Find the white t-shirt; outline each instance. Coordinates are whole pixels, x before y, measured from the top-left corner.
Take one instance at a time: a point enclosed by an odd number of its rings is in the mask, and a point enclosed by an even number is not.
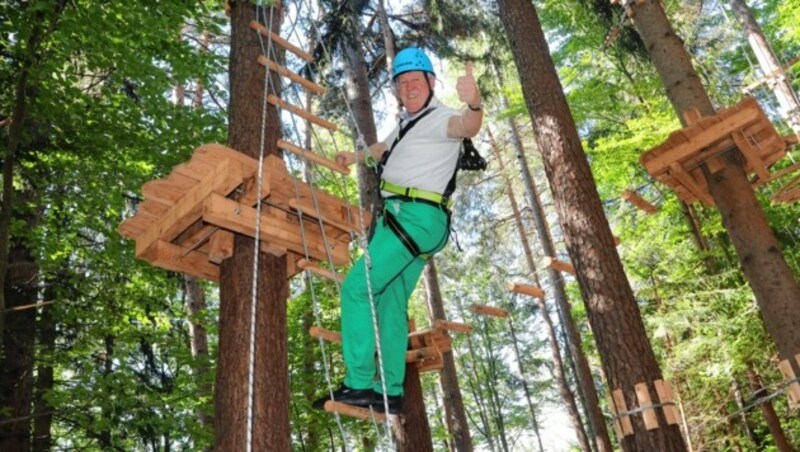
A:
[[[434,109],[412,127],[395,146],[383,170],[382,178],[388,182],[400,186],[418,189],[443,194],[456,169],[462,138],[448,138],[448,123],[451,117],[462,113],[446,106],[433,97],[427,109],[411,117],[401,114],[401,122],[383,141],[390,149],[401,128],[428,109]],[[388,197],[394,194],[384,191],[383,196]]]

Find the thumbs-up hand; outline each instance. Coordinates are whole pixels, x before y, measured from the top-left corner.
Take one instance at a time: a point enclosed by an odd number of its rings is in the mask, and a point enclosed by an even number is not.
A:
[[[466,62],[466,71],[465,75],[461,76],[457,79],[456,88],[459,98],[463,102],[464,102],[469,106],[476,107],[480,107],[481,103],[480,93],[473,75],[473,62]]]

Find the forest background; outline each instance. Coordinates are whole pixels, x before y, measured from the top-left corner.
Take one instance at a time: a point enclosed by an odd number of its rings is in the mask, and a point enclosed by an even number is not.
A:
[[[34,450],[198,450],[210,447],[218,304],[217,287],[135,260],[133,243],[120,237],[116,227],[136,210],[144,182],[166,175],[201,143],[226,142],[228,29],[223,7],[216,1],[129,2],[35,0],[0,2],[0,111],[4,193],[14,193],[13,204],[3,204],[0,229],[10,251],[1,261],[6,286],[2,319],[3,348],[0,393],[0,436],[17,432],[23,423]],[[775,447],[759,408],[742,409],[760,396],[777,391],[782,380],[773,360],[776,354],[716,210],[695,206],[708,251],[697,250],[676,196],[651,180],[638,162],[639,156],[680,126],[656,74],[622,9],[601,0],[535,1],[611,226],[661,368],[677,390],[690,441],[696,450],[768,450]],[[461,175],[454,225],[456,240],[435,260],[449,319],[473,324],[473,333],[455,335],[453,345],[473,440],[478,448],[490,450],[536,450],[536,436],[542,435],[548,450],[563,450],[575,441],[565,424],[538,306],[530,300],[507,292],[507,282],[533,283],[540,275],[528,271],[504,177],[519,200],[526,199],[508,125],[512,119],[521,129],[526,155],[560,258],[568,260],[511,58],[494,2],[429,1],[385,5],[398,46],[419,45],[436,55],[444,100],[455,105],[447,90],[468,61],[475,61],[486,110],[485,131],[477,142],[491,165],[484,173]],[[376,17],[377,2],[287,2],[286,36],[304,48],[317,48],[320,59],[313,67],[287,60],[294,71],[310,73],[330,90],[313,109],[344,127],[315,148],[328,155],[353,148],[355,134],[346,104],[348,73],[339,47],[354,20],[371,77],[377,122],[392,124],[396,110],[389,88],[382,29]],[[338,304],[334,285],[294,278],[289,302],[293,445],[296,450],[334,449],[342,443],[331,417],[311,410],[309,401],[326,382],[318,343],[306,334],[316,310],[324,327],[338,329]],[[742,89],[763,75],[725,1],[665,0],[664,5],[717,106],[729,106],[742,99]],[[786,64],[800,54],[800,0],[749,2],[780,60]],[[795,274],[800,272],[797,207],[770,201],[782,182],[762,186],[757,193]],[[605,396],[600,368],[576,283],[566,276],[574,316],[601,395]],[[423,381],[436,448],[447,448],[436,375],[426,374]],[[800,420],[785,396],[770,399],[792,444],[800,446]],[[357,202],[356,179],[317,178],[319,186]],[[512,313],[515,337],[506,321],[475,316],[468,308],[473,303],[503,307]],[[783,133],[789,133],[770,91],[763,86],[752,91]],[[634,189],[660,209],[650,216],[621,200],[624,189]],[[522,201],[520,219],[539,259],[543,255],[532,224],[531,207]],[[424,289],[412,299],[412,315],[419,327],[429,323]],[[370,445],[374,433],[368,424],[347,421],[347,428]],[[284,135],[304,142],[307,131],[286,120]],[[340,350],[330,349],[334,382],[342,376]],[[287,157],[288,167],[302,178],[302,165]],[[523,381],[532,395],[533,406],[526,404]],[[622,31],[617,39],[608,39],[615,26]],[[25,369],[20,380],[9,369]],[[567,383],[574,388],[574,374],[567,372]]]

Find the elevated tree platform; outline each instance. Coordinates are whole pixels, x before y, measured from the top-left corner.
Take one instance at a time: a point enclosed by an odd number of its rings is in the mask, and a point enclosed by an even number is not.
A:
[[[176,166],[166,178],[150,181],[142,186],[143,200],[134,216],[125,220],[119,228],[119,234],[136,241],[136,256],[162,268],[213,281],[219,280],[219,263],[232,254],[234,232],[255,238],[257,203],[262,202],[260,224],[261,250],[277,255],[288,255],[288,272],[290,276],[310,267],[319,268],[319,263],[347,264],[350,259],[348,248],[352,233],[361,231],[359,209],[292,177],[281,158],[274,156],[265,157],[262,170],[261,193],[256,193],[258,185],[258,160],[220,144],[207,144],[197,148],[189,162]],[[369,221],[369,215],[364,213],[365,221]]]
[[[749,173],[755,173],[760,180],[770,180],[768,168],[786,155],[786,141],[776,130],[754,98],[748,97],[731,108],[720,110],[717,115],[703,117],[695,110],[686,114],[687,127],[671,133],[665,142],[651,149],[642,155],[641,162],[652,177],[671,187],[682,200],[688,203],[699,201],[708,206],[715,205],[700,168],[704,163],[712,174],[724,168],[725,162],[720,158],[722,153],[738,148],[745,161],[745,170]]]

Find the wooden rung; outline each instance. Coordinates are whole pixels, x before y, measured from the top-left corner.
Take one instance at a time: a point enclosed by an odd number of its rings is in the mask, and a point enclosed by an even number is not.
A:
[[[355,406],[329,400],[325,402],[324,407],[325,411],[365,420],[369,420],[386,421],[386,415],[367,408]]]
[[[45,306],[55,303],[55,299],[50,301],[47,301],[30,304],[8,308],[4,311],[7,313],[22,311],[30,309],[34,309]]]
[[[679,412],[677,407],[675,406],[673,398],[673,391],[670,383],[660,379],[654,381],[654,386],[658,395],[660,403],[663,405],[662,409],[666,420],[669,425],[674,425],[678,423],[679,419]]]
[[[340,344],[342,342],[340,333],[329,330],[316,326],[311,326],[309,329],[309,334],[313,337],[320,338],[329,342]]]
[[[457,332],[468,333],[472,331],[472,326],[464,323],[442,320],[440,319],[435,321],[435,327]]]
[[[645,200],[639,195],[634,191],[628,190],[624,190],[622,194],[622,198],[630,203],[639,209],[651,215],[657,213],[657,208],[653,205]]]
[[[488,306],[484,305],[472,304],[469,309],[474,313],[478,314],[504,318],[509,316],[509,312],[504,309],[496,307]]]
[[[622,391],[618,389],[612,391],[613,402],[615,407],[615,412],[618,414],[627,412],[628,410]],[[632,435],[634,433],[630,417],[629,415],[623,415],[618,418],[620,423],[622,432],[624,436]]]
[[[343,280],[342,276],[337,274],[336,272],[318,265],[305,259],[300,259],[297,263],[298,268],[303,270],[307,270],[317,275],[337,282],[341,284]]]
[[[254,20],[250,22],[250,28],[254,29],[264,36],[271,38],[272,42],[295,54],[295,55],[308,62],[313,62],[314,58],[309,54],[278,35],[269,30],[263,25]]]
[[[778,366],[786,381],[791,381],[795,379],[796,375],[788,359],[785,359],[779,362]],[[791,402],[795,404],[800,403],[800,382],[795,381],[789,384],[789,394]],[[800,358],[796,358],[798,361],[798,365],[800,365]]]
[[[313,151],[304,149],[289,142],[281,139],[277,143],[279,147],[293,153],[294,154],[311,162],[321,165],[345,175],[349,174],[351,169],[334,161],[326,158],[314,153]]]
[[[304,109],[288,103],[273,94],[268,94],[267,101],[271,104],[284,110],[286,110],[315,124],[334,132],[338,129],[337,125],[331,122],[317,116],[305,110]]]
[[[547,255],[543,260],[543,265],[546,267],[550,267],[556,270],[574,275],[575,271],[574,267],[570,263],[556,259]]]
[[[7,126],[12,123],[12,118],[10,117],[8,117],[0,121],[0,129],[1,129]]]
[[[542,299],[545,298],[545,294],[543,290],[537,287],[531,285],[512,283],[508,283],[507,287],[509,291],[520,294],[527,295]]]
[[[635,390],[639,407],[646,408],[641,412],[646,429],[649,430],[657,429],[659,425],[655,409],[651,408],[647,409],[647,407],[652,407],[652,400],[650,396],[648,385],[645,383],[639,383],[634,385]]]
[[[315,83],[308,80],[296,73],[283,66],[279,65],[272,60],[262,55],[260,55],[257,60],[262,66],[267,66],[270,70],[275,72],[304,87],[307,91],[321,95],[325,94],[326,90],[325,88]]]

